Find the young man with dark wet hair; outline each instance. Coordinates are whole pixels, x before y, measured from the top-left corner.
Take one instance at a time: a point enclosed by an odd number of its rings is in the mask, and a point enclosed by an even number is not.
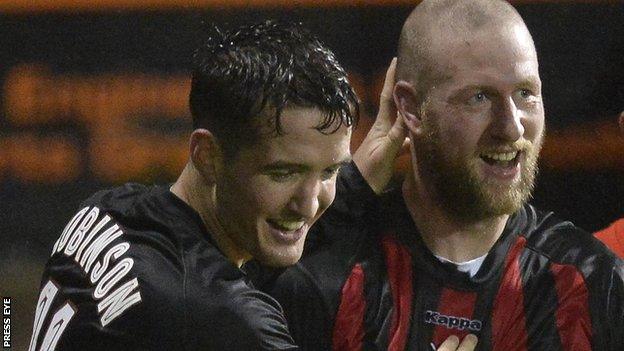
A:
[[[388,172],[375,172],[375,167],[387,168],[388,154],[396,153],[405,135],[398,124],[381,118],[355,157],[359,170],[353,165],[349,148],[351,129],[357,119],[358,101],[333,53],[301,26],[268,22],[223,32],[218,31],[195,53],[190,103],[193,119],[189,162],[173,186],[149,186],[130,184],[97,193],[83,203],[55,244],[43,276],[29,350],[293,350],[297,348],[289,334],[280,305],[268,295],[256,289],[242,266],[252,260],[274,267],[293,265],[300,257],[308,230],[334,200],[337,182],[341,196],[338,208],[354,210],[364,205],[391,176]],[[383,104],[392,102],[388,93]]]
[[[273,293],[284,308],[292,335],[304,350],[429,350],[437,348],[448,335],[456,334],[455,346],[465,334],[478,336],[477,350],[621,350],[624,343],[624,264],[591,235],[528,204],[537,170],[537,160],[544,133],[544,116],[537,56],[531,36],[521,17],[509,3],[496,0],[425,0],[418,5],[404,24],[400,40],[394,99],[410,135],[412,167],[400,188],[388,194],[386,203],[361,221],[349,224],[324,222],[322,230],[347,239],[334,242],[304,258],[280,277]]]

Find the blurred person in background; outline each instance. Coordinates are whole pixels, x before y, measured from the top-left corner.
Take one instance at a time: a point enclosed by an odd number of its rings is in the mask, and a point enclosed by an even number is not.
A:
[[[302,348],[312,350],[404,350],[425,350],[437,347],[451,334],[464,335],[477,334],[481,350],[621,350],[624,343],[624,263],[607,250],[592,235],[528,204],[537,171],[537,161],[544,133],[544,113],[537,56],[532,37],[519,13],[508,2],[488,0],[430,0],[421,2],[405,22],[400,38],[394,99],[410,135],[412,168],[400,188],[387,194],[387,201],[363,220],[346,226],[338,221],[321,223],[316,229],[342,238],[307,256],[279,277],[273,293],[284,308],[292,335]]]

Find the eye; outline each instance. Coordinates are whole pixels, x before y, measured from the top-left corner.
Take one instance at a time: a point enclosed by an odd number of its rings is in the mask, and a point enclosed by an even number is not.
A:
[[[514,95],[514,100],[521,106],[530,107],[539,105],[541,101],[540,96],[536,94],[533,90],[527,88],[523,88],[516,91]]]
[[[267,173],[268,177],[273,181],[278,182],[285,182],[291,180],[295,178],[297,174],[297,172],[290,170],[285,169],[283,170],[273,170]]]
[[[472,104],[477,104],[486,101],[487,97],[487,95],[483,92],[477,92],[476,94],[472,95],[469,102]]]
[[[525,99],[526,99],[530,98],[533,94],[530,90],[526,89],[521,89],[520,92],[520,96]]]

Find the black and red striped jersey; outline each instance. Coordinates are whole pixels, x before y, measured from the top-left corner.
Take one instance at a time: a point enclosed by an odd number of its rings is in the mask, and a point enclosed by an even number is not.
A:
[[[84,202],[60,235],[53,248],[44,272],[35,314],[29,351],[48,350],[291,350],[297,349],[290,335],[280,306],[274,298],[256,288],[265,272],[252,262],[242,270],[232,264],[218,248],[197,212],[169,191],[169,186],[128,185],[99,192]],[[352,164],[343,168],[337,182],[337,199],[325,218],[337,218],[339,213],[351,212],[372,197],[372,191]]]
[[[488,253],[480,269],[474,276],[458,271],[453,264],[440,262],[424,245],[399,193],[390,194],[391,200],[379,209],[378,214],[350,223],[323,223],[322,233],[332,232],[335,238],[345,237],[315,248],[300,263],[284,272],[277,281],[272,292],[284,309],[293,338],[304,350],[434,350],[451,334],[462,336],[472,332],[479,337],[478,350],[624,350],[624,264],[601,243],[569,222],[557,220],[552,214],[538,211],[530,205],[526,205],[510,217],[502,235]]]

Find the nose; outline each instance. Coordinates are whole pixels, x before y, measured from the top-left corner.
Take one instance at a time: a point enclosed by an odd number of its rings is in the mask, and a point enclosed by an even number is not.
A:
[[[500,103],[495,105],[493,113],[492,130],[493,136],[500,140],[513,142],[523,137],[525,130],[524,126],[522,123],[522,114],[511,97],[501,100]]]
[[[290,203],[289,210],[290,210],[303,218],[308,219],[315,217],[319,209],[319,198],[321,197],[323,190],[323,185],[321,179],[311,179],[313,178],[304,180],[296,190],[296,192],[293,196]]]

